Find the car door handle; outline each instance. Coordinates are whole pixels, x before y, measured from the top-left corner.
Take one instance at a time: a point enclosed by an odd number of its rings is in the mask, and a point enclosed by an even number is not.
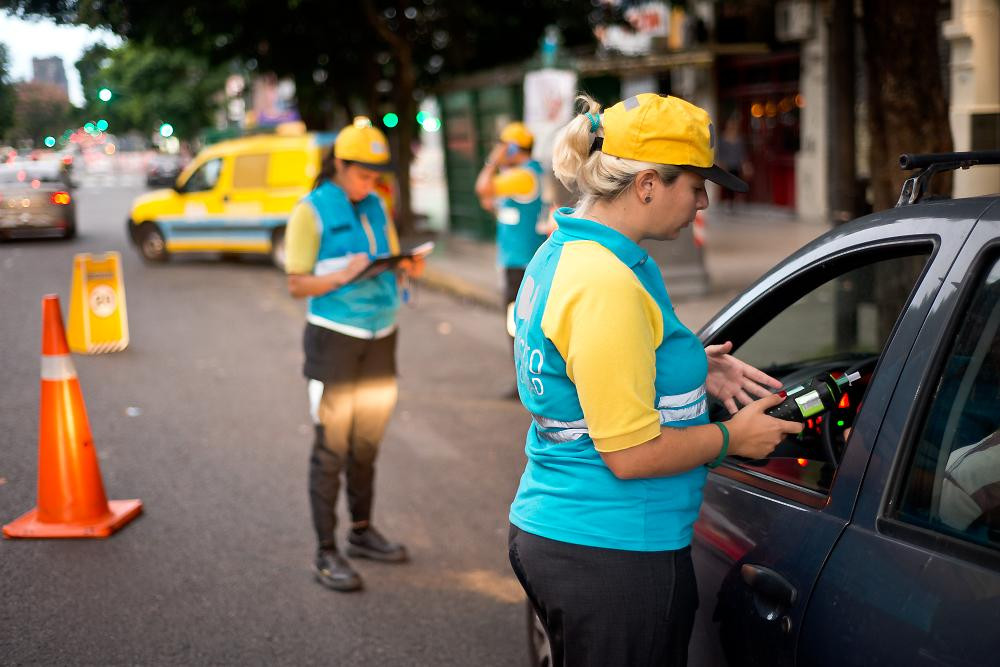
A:
[[[794,604],[797,598],[797,590],[784,577],[773,570],[763,566],[752,564],[744,564],[741,568],[741,575],[744,582],[759,595],[755,595],[757,609],[765,619],[770,621],[777,620],[789,608]]]

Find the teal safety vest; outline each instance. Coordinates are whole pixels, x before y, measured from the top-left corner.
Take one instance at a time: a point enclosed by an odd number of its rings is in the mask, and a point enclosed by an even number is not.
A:
[[[541,184],[543,168],[536,160],[530,160],[519,166],[535,173],[536,188],[533,193],[523,196],[506,197],[499,199],[497,207],[497,236],[498,260],[501,267],[508,268],[523,268],[530,262],[535,252],[544,241],[546,237],[535,230],[542,211]]]
[[[319,251],[313,273],[322,275],[346,268],[352,255],[362,253],[373,259],[391,254],[387,230],[389,222],[382,200],[376,194],[370,194],[360,202],[352,203],[341,188],[328,180],[314,190],[303,199],[313,207],[321,234]],[[399,304],[399,296],[395,273],[387,271],[374,277],[347,284],[329,293],[309,298],[307,321],[317,325],[359,338],[379,338],[394,330]]]

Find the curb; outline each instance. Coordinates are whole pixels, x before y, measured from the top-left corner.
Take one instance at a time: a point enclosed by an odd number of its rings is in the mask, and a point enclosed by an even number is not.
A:
[[[438,270],[429,265],[425,269],[423,274],[416,282],[420,285],[434,290],[451,294],[465,300],[498,312],[504,312],[505,308],[498,293],[486,290],[445,271]]]

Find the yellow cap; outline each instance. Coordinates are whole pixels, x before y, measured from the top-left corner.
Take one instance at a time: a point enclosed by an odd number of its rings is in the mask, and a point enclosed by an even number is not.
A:
[[[747,191],[747,184],[714,164],[715,129],[706,111],[680,98],[649,93],[642,93],[622,101],[605,110],[601,119],[604,135],[600,150],[606,154],[623,158],[661,164],[682,166],[729,189],[741,192]]]
[[[512,143],[525,150],[530,150],[533,145],[533,135],[523,123],[519,122],[513,122],[506,125],[501,132],[499,137],[501,142],[510,144]]]
[[[387,140],[384,134],[365,119],[359,117],[350,125],[342,129],[337,136],[334,145],[334,155],[338,158],[356,163],[367,168],[379,171],[387,171],[392,168]]]

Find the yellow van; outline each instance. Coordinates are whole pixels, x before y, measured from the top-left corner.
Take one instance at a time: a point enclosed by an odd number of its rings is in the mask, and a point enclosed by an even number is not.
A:
[[[164,261],[173,253],[198,253],[203,252],[268,254],[279,268],[284,265],[284,229],[292,208],[310,190],[319,171],[322,151],[333,143],[334,134],[301,133],[291,136],[279,134],[247,136],[214,144],[201,151],[179,175],[173,188],[156,190],[137,197],[133,203],[128,223],[129,236],[145,260]]]

